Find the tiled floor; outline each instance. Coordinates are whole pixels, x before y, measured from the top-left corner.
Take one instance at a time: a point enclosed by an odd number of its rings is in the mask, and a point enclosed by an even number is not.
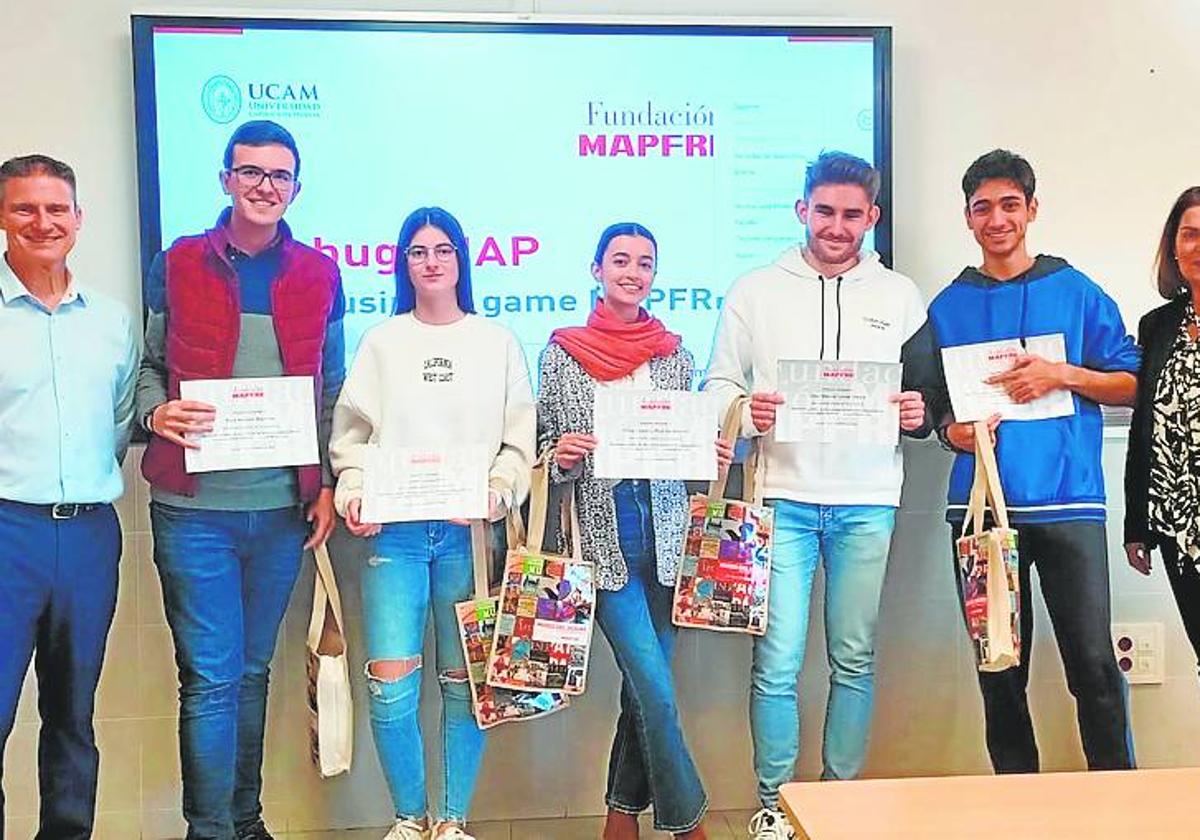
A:
[[[599,838],[603,823],[602,817],[481,822],[472,824],[469,828],[478,840],[595,840]],[[746,826],[752,812],[748,811],[709,812],[705,825],[709,840],[740,840],[747,836]],[[277,836],[277,840],[380,840],[386,829],[353,829],[349,830],[283,834]],[[643,816],[641,836],[647,840],[651,838],[667,838],[671,835],[653,831],[649,817]]]

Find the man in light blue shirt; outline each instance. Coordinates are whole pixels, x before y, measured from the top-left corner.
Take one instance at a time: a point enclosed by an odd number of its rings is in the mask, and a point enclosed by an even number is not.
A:
[[[0,776],[4,746],[11,731],[22,684],[35,648],[41,722],[38,766],[41,803],[39,840],[89,838],[92,832],[98,764],[92,721],[94,698],[116,602],[121,531],[112,503],[124,491],[120,465],[128,443],[138,361],[138,342],[130,316],[123,306],[77,283],[66,263],[82,221],[72,168],[51,158],[33,154],[0,164],[0,227],[6,235],[6,250],[0,263]],[[0,830],[3,825],[3,795],[0,791]]]

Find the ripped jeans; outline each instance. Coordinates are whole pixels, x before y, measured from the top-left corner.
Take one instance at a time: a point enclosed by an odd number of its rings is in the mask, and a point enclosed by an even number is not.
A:
[[[432,606],[436,648],[436,664],[442,696],[443,782],[437,818],[465,822],[469,803],[476,783],[484,746],[484,735],[473,718],[463,656],[453,604],[473,597],[471,544],[469,527],[438,521],[388,523],[376,538],[374,551],[362,576],[362,585],[370,714],[375,744],[398,819],[420,819],[427,814],[425,762],[419,712],[423,642],[428,615]],[[398,663],[403,676],[384,680],[371,674],[372,663]]]

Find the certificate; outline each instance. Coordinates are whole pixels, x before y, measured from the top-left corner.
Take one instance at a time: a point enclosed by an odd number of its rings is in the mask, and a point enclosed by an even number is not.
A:
[[[488,517],[488,480],[492,457],[486,446],[477,445],[438,449],[428,449],[408,447],[369,447],[364,457],[363,495],[361,505],[361,521],[379,523],[421,520],[483,519]]]
[[[1019,357],[1028,353],[1040,356],[1052,362],[1062,362],[1066,359],[1063,333],[1027,337],[1024,349],[1016,338],[942,348],[944,371],[956,422],[969,422],[986,419],[993,414],[1000,414],[1004,420],[1034,420],[1074,415],[1075,411],[1073,395],[1067,390],[1053,391],[1034,401],[1022,404],[1015,403],[1000,385],[989,385],[983,380],[1008,370]]]
[[[623,388],[597,388],[595,393],[594,428],[597,444],[594,454],[594,475],[598,478],[618,479],[713,480],[718,476],[715,443],[717,436],[716,407],[709,394],[680,391],[643,390]]]
[[[902,390],[902,365],[898,363],[851,361],[780,360],[778,364],[778,388],[785,398],[777,413],[775,440],[781,442],[897,446],[899,438],[899,405],[891,399]]]
[[[216,408],[213,429],[208,433],[187,435],[188,440],[198,443],[200,449],[184,449],[185,469],[189,474],[224,470],[311,465],[319,462],[317,442],[313,378],[309,376],[290,376],[200,380],[187,380],[180,383],[180,398],[207,403]]]

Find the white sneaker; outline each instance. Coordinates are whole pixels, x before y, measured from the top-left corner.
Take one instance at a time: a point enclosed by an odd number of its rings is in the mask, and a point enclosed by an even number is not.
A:
[[[463,825],[456,822],[446,821],[448,822],[440,822],[436,824],[431,835],[432,840],[477,840],[474,836],[467,833]]]
[[[428,830],[420,821],[409,819],[402,820],[397,819],[392,828],[382,840],[424,840],[428,835]]]
[[[762,807],[751,819],[748,827],[751,840],[795,840],[795,834],[786,815],[781,811]]]

